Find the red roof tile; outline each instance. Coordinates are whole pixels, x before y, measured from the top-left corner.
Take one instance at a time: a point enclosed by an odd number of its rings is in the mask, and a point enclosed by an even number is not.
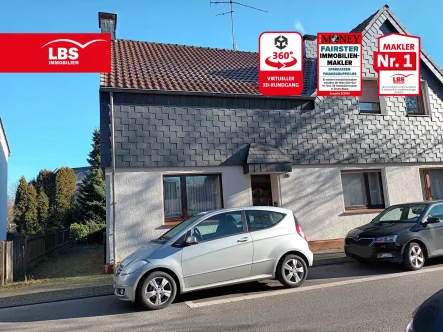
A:
[[[217,93],[258,95],[258,53],[179,45],[123,40],[113,40],[112,45],[112,72],[101,74],[101,87],[153,90]],[[305,69],[305,85],[311,81],[312,72]]]

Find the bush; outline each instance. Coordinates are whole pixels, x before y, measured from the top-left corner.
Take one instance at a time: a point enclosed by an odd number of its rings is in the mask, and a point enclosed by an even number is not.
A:
[[[70,233],[75,242],[81,241],[82,240],[86,238],[89,232],[89,230],[88,226],[76,223],[72,223],[70,227]]]

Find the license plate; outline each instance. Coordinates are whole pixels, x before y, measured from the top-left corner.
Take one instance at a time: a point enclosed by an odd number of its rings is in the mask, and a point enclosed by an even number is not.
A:
[[[347,249],[349,253],[350,253],[363,258],[367,258],[371,257],[373,252],[372,247],[366,246],[359,246],[354,244],[350,244]]]

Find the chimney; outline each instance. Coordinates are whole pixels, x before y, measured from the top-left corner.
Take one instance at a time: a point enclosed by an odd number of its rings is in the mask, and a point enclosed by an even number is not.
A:
[[[111,33],[111,40],[115,40],[116,38],[117,15],[112,13],[99,12],[99,29],[100,27],[102,33]]]

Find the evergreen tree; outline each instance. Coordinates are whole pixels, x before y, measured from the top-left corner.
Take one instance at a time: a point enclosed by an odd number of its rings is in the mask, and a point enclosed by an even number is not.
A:
[[[69,226],[72,221],[72,211],[74,203],[74,197],[76,190],[76,177],[74,172],[71,168],[67,167],[63,167],[58,169],[55,175],[55,196],[52,219],[52,223],[55,228],[61,228]]]
[[[29,183],[27,187],[28,197],[28,204],[27,209],[25,215],[26,231],[26,235],[35,235],[42,232],[42,227],[39,225],[37,207],[37,192],[33,184]]]
[[[43,188],[44,192],[48,198],[50,207],[54,205],[55,197],[55,173],[47,169],[42,169],[39,173],[36,180],[37,183],[36,188],[39,192],[41,188],[42,190]]]
[[[92,232],[104,227],[106,220],[106,187],[103,172],[101,168],[100,143],[100,130],[94,129],[93,136],[92,149],[88,156],[87,162],[91,165],[91,169],[83,180],[79,187],[78,198],[78,214],[80,222],[89,226],[89,231]]]
[[[26,182],[26,179],[23,175],[20,180],[19,185],[17,189],[15,201],[15,216],[14,220],[18,227],[20,234],[26,236],[37,234],[42,230],[38,223],[37,210],[37,195],[36,190],[33,184]]]
[[[38,221],[40,226],[46,231],[48,227],[49,211],[50,206],[49,205],[49,201],[48,197],[42,187],[40,187],[38,191],[37,201],[37,205]]]
[[[25,223],[24,218],[26,212],[27,206],[28,187],[26,179],[23,175],[19,181],[19,185],[18,185],[15,198],[14,221],[17,225],[19,232],[25,227]]]

